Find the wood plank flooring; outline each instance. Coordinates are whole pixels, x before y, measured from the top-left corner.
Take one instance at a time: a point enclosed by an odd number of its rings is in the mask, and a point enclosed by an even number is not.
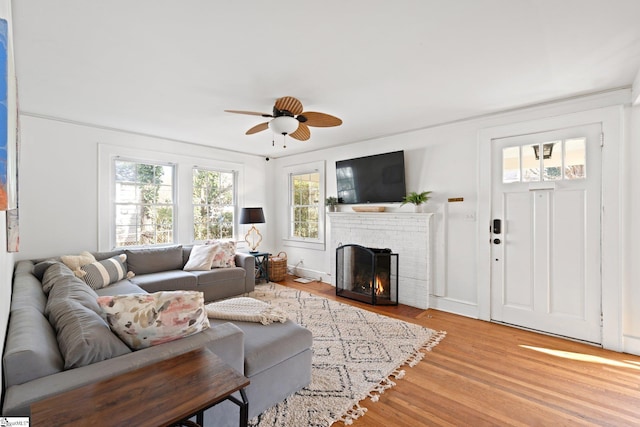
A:
[[[401,305],[397,307],[375,307],[335,296],[335,287],[319,282],[301,284],[293,281],[294,277],[289,276],[279,284],[296,288],[433,329],[447,331],[447,337],[415,367],[406,369],[406,377],[397,381],[397,386],[384,393],[378,402],[363,401],[362,406],[368,408],[367,414],[354,422],[353,427],[427,426],[640,426],[640,357],[608,351],[589,345],[433,310],[423,310]]]

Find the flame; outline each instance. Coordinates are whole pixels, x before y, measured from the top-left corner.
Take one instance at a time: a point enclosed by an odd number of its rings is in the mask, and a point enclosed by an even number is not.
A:
[[[383,284],[381,280],[378,276],[376,276],[375,281],[375,291],[376,295],[380,295],[384,292],[384,288]]]

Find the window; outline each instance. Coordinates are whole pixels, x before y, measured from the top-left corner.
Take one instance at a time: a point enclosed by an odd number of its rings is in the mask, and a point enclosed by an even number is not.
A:
[[[290,235],[292,238],[313,239],[318,239],[319,235],[320,199],[320,172],[308,172],[310,173],[291,174],[290,184],[291,198],[291,224]]]
[[[317,250],[325,250],[325,161],[318,161],[285,167],[282,177],[282,186],[287,188],[288,192],[283,194],[287,197],[279,200],[283,203],[287,203],[289,208],[286,223],[282,223],[286,230],[286,235],[283,239],[283,244],[287,246]]]
[[[194,240],[221,239],[233,238],[234,234],[235,189],[235,173],[220,171],[193,168],[193,192],[192,196],[193,212],[193,226]]]
[[[115,173],[114,216],[115,232],[115,243],[116,247],[172,243],[174,236],[174,214],[175,210],[174,177],[174,165],[143,163],[117,159],[114,162]]]
[[[533,144],[528,144],[503,148],[502,153],[502,158],[503,183],[526,182],[555,181],[586,179],[586,138],[581,137]]]

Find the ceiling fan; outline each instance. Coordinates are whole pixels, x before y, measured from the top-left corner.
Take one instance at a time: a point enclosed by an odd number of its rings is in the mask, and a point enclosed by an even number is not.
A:
[[[273,119],[269,121],[261,123],[249,129],[245,135],[250,135],[270,128],[276,134],[288,135],[293,138],[304,142],[310,138],[310,131],[309,126],[316,127],[330,127],[342,125],[342,120],[334,116],[319,112],[303,111],[303,104],[297,99],[290,96],[287,96],[276,99],[272,114],[258,112],[239,110],[225,110],[225,112],[260,116]]]

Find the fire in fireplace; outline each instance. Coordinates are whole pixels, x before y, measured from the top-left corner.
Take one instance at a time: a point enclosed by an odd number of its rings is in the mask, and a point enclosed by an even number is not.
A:
[[[336,295],[375,305],[398,305],[398,254],[394,254],[390,249],[369,248],[354,244],[339,246],[336,250]]]

